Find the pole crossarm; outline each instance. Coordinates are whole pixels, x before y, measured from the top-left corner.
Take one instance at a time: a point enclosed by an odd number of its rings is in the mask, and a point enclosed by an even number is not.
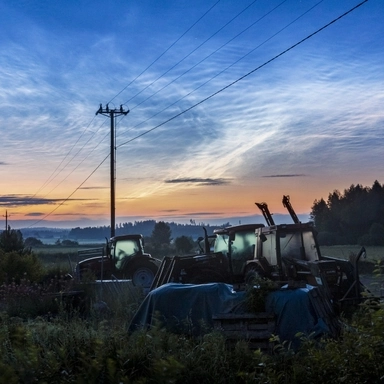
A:
[[[109,115],[107,116],[113,115],[117,116],[122,115],[126,115],[130,112],[129,109],[125,110],[124,109],[122,105],[120,105],[120,108],[118,108],[110,109],[108,104],[107,103],[105,108],[102,107],[102,104],[100,104],[100,106],[96,113],[96,115],[100,114],[105,115]]]

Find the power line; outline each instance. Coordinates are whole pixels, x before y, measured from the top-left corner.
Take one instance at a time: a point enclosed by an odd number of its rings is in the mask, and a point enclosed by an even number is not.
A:
[[[282,28],[267,39],[231,64],[219,72],[209,79],[205,81],[197,87],[156,113],[137,124],[129,130],[129,131],[148,121],[154,117],[158,115],[185,98],[189,96],[196,91],[201,88],[239,62],[269,41],[278,35],[287,28],[293,24],[302,17],[304,16],[325,0],[321,0],[306,11]],[[261,17],[242,31],[206,57],[179,76],[160,89],[143,101],[131,109],[133,109],[140,105],[164,89],[194,68],[202,62],[235,39],[254,25],[261,20],[271,13],[288,0],[284,0],[279,4]]]
[[[79,168],[84,162],[104,141],[107,136],[108,138],[109,133],[106,133],[96,146],[92,148],[84,158],[70,171],[66,176],[47,193],[42,197],[44,198],[54,191],[57,187],[61,185],[69,176],[73,174],[73,172]],[[86,144],[78,151],[76,155],[80,152],[89,141],[89,139]],[[70,160],[72,161],[72,160],[74,157]]]
[[[145,90],[155,83],[164,76],[177,66],[187,58],[190,56],[210,40],[222,30],[232,22],[249,8],[256,2],[259,0],[254,0],[252,3],[247,6],[241,11],[226,23],[213,34],[211,36],[201,43],[195,48],[166,71],[155,80],[153,81],[142,89],[141,91],[137,93],[128,100],[125,103],[129,102],[135,98]]]
[[[173,120],[198,106],[239,82],[277,59],[290,51],[311,38],[330,26],[349,14],[367,2],[369,0],[364,0],[331,21],[291,46],[242,76],[213,93],[207,97],[194,104],[188,108],[150,129],[115,147],[119,148],[151,132]],[[32,226],[42,221],[53,213],[67,201],[72,197],[75,192],[80,189],[89,178],[96,172],[109,156],[108,154],[102,161],[73,192],[54,209],[38,221],[31,225]]]
[[[58,176],[67,165],[71,162],[73,158],[59,171],[58,170],[67,158],[81,138],[85,133],[88,128],[93,121],[95,117],[93,117],[89,124],[87,126],[82,132],[76,141],[68,152],[55,169],[43,184],[34,194],[34,195],[29,198],[33,199],[41,190]]]
[[[82,133],[69,151],[49,177],[31,198],[35,197],[39,192],[59,175],[74,159],[85,147],[96,133],[96,131],[88,140],[72,157],[59,171],[59,169],[86,131],[86,130],[92,122],[94,117]],[[136,80],[167,52],[200,21],[221,1],[218,0],[195,22],[173,43],[155,60],[113,98],[110,102],[116,98],[120,94],[130,85]],[[184,60],[223,29],[244,12],[258,0],[255,0],[247,6],[223,26],[201,44],[162,75],[148,86],[148,87],[159,79]],[[53,191],[60,185],[83,163],[85,159],[74,168],[66,177],[53,187],[50,191],[45,194],[45,196],[49,195]],[[135,108],[159,92],[164,88],[163,88],[139,104],[134,107]],[[145,90],[147,87],[146,87],[133,97],[130,100]],[[198,63],[187,71],[188,72],[200,63]],[[174,83],[182,75],[173,80]],[[97,148],[100,143],[95,147]],[[201,62],[205,60],[204,58]]]
[[[190,68],[178,76],[148,97],[139,103],[132,107],[132,110],[141,105],[176,81],[209,58],[238,37],[244,33],[252,27],[274,11],[288,0],[284,0],[257,20],[244,29],[242,31],[205,57]],[[186,56],[173,67],[171,69],[177,65],[183,60],[194,52],[214,36],[221,30],[236,18],[253,4],[252,3],[232,19],[207,40]],[[148,86],[148,87],[169,72],[169,70],[156,80]],[[314,6],[316,6],[324,0],[322,0]],[[143,90],[136,95],[136,96],[143,91]]]
[[[29,228],[39,223],[44,220],[52,214],[58,209],[74,195],[89,179],[101,166],[108,158],[109,157],[109,153],[99,164],[87,177],[70,195],[66,198],[56,207],[50,212],[44,216],[44,217],[32,224],[27,228]]]
[[[128,130],[129,131],[137,127],[163,112],[169,108],[193,93],[227,70],[264,44],[271,39],[280,33],[289,26],[291,25],[319,4],[325,0],[321,0],[316,4],[304,13],[280,30],[261,44],[218,73],[174,102],[170,104],[161,110],[137,124]],[[143,101],[132,108],[133,109],[142,104],[180,78],[217,52],[260,21],[274,11],[288,0],[283,0],[283,1],[266,13],[235,36],[194,65],[182,74],[174,79],[166,85]]]
[[[317,30],[286,49],[265,62],[247,73],[236,80],[228,84],[217,91],[170,118],[152,128],[117,146],[118,148],[127,144],[151,132],[182,115],[191,110],[222,92],[264,67],[277,59],[298,46],[333,24],[353,11],[368,1],[369,0],[365,0],[360,3],[325,25]]]
[[[43,184],[35,193],[30,199],[32,199],[62,172],[84,148],[88,144],[92,137],[96,134],[98,130],[95,132],[93,134],[88,140],[65,165],[62,169],[58,170],[67,158],[93,121],[95,117],[93,117],[91,121],[83,131],[77,140],[69,151],[61,161],[59,165],[55,169]],[[135,81],[142,75],[151,67],[163,56],[179,41],[197,24],[221,1],[218,0],[201,16],[184,32],[160,55],[126,86],[111,99],[107,104],[109,104]],[[44,196],[48,195],[67,179],[82,163],[86,159],[82,159],[84,160],[77,166],[62,180],[53,188]],[[100,145],[99,143],[92,151]]]
[[[221,1],[219,0],[218,0],[196,21],[178,38],[161,54],[149,65],[127,85],[110,100],[107,104],[109,104],[118,96],[140,77],[150,68],[163,56],[180,40],[200,21]]]

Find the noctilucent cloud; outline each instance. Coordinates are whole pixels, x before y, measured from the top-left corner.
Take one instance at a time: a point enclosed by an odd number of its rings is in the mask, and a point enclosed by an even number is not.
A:
[[[165,221],[217,223],[261,220],[255,202],[266,202],[274,214],[286,213],[281,202],[283,195],[289,195],[297,213],[308,219],[314,200],[324,198],[335,189],[342,192],[352,184],[371,186],[376,179],[383,184],[384,164],[384,69],[384,2],[380,0],[361,1],[357,0],[260,0],[236,1],[228,0],[98,1],[0,0],[1,49],[0,60],[0,149],[0,208],[11,226],[72,226],[108,225],[110,216],[110,178],[111,118],[95,112],[101,107],[130,112],[115,117],[116,179],[116,222],[152,219]]]

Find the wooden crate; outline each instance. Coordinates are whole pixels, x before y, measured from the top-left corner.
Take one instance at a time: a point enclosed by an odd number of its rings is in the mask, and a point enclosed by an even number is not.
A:
[[[261,312],[263,313],[251,314],[220,314],[213,317],[214,329],[220,331],[226,338],[228,346],[233,347],[237,341],[242,340],[246,341],[251,349],[260,349],[267,352],[270,348],[269,340],[271,336],[275,331],[276,322],[273,314]]]

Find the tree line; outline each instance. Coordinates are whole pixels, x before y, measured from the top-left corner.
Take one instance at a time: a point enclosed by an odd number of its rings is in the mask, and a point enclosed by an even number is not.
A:
[[[314,201],[310,216],[318,233],[319,245],[373,245],[380,246],[384,245],[384,186],[376,180],[371,187],[364,187],[360,184],[353,184],[342,193],[338,189],[329,194],[327,200],[322,198]],[[166,232],[169,232],[169,239],[162,244],[168,245],[173,240],[187,237],[191,240],[203,236],[203,225],[207,228],[208,233],[213,233],[214,229],[231,225],[227,223],[219,226],[196,224],[192,219],[190,224],[166,223]],[[145,220],[118,224],[116,228],[116,235],[140,233],[147,239],[149,244],[153,243],[153,236],[158,230],[158,223],[154,220]],[[75,241],[79,239],[104,239],[110,237],[110,227],[106,226],[96,227],[74,228],[69,231],[68,238]],[[24,244],[22,232],[9,229],[0,233],[0,249],[6,250],[22,250],[26,245],[33,246],[37,244]]]
[[[319,234],[318,238],[321,245],[373,245],[380,246],[384,245],[384,185],[382,185],[376,180],[371,187],[364,187],[360,184],[352,185],[342,193],[336,190],[329,194],[326,202],[323,198],[314,201],[311,212],[311,217]]]
[[[194,251],[197,246],[197,242],[189,235],[182,235],[174,238],[171,227],[169,224],[162,221],[158,222],[153,221],[153,225],[151,233],[143,238],[146,245],[146,252],[153,253],[154,256],[159,257],[164,257],[165,255],[177,253],[182,254],[186,254]],[[11,229],[9,225],[6,231],[0,232],[0,251],[7,253],[15,252],[21,255],[26,254],[31,254],[32,248],[45,246],[41,240],[34,237],[29,237],[24,240],[22,232],[19,230]],[[79,245],[77,241],[66,239],[62,240],[58,239],[55,243],[56,246],[77,246]],[[130,234],[127,230],[122,234]],[[132,230],[130,233],[139,233]]]
[[[202,227],[206,227],[209,233],[213,233],[214,229],[219,228],[219,226],[211,226],[208,224],[196,224],[192,219],[190,224],[181,224],[173,222],[167,224],[170,228],[173,238],[176,238],[182,236],[189,236],[196,239],[204,234]],[[144,221],[140,221],[121,223],[117,225],[115,231],[116,235],[135,234],[142,234],[144,237],[151,236],[157,222],[154,220],[146,220]],[[98,240],[108,238],[110,235],[110,226],[102,226],[98,227],[88,227],[82,228],[78,227],[71,229],[67,237],[74,240],[83,239],[91,239]],[[226,226],[231,225],[228,223],[222,225]]]

